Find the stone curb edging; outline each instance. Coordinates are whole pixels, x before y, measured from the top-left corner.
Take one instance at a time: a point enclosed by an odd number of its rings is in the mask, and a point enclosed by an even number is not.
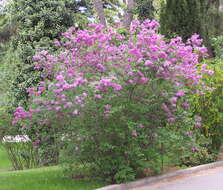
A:
[[[168,173],[160,176],[153,177],[149,177],[125,184],[119,184],[106,186],[95,190],[128,190],[131,188],[135,188],[141,186],[148,185],[151,183],[160,181],[175,177],[180,176],[197,172],[221,166],[223,166],[223,161],[217,161],[219,162],[209,163],[211,164],[200,165],[195,167],[179,170],[175,172]]]

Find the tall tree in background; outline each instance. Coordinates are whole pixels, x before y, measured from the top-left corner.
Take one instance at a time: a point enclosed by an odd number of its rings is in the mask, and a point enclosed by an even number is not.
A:
[[[212,27],[211,29],[209,24],[209,31],[210,35],[221,35],[223,34],[222,29],[223,14],[220,11],[221,1],[219,0],[209,0],[208,6],[209,10],[208,15],[208,23],[212,23]]]
[[[141,21],[144,21],[146,19],[153,19],[154,17],[154,13],[155,9],[153,4],[153,0],[136,0],[136,5],[138,16]]]
[[[161,29],[161,33],[170,38],[177,35],[182,37],[184,41],[191,37],[194,33],[196,33],[200,35],[204,40],[205,45],[208,47],[210,55],[211,54],[212,54],[211,46],[210,44],[210,40],[209,29],[213,23],[209,23],[208,20],[208,12],[211,6],[215,0],[204,1],[202,0],[166,0],[166,3],[163,3],[160,18]]]
[[[103,24],[104,26],[108,25],[106,23],[105,13],[104,12],[103,4],[102,0],[94,0],[93,3],[99,19],[100,24]]]
[[[129,28],[130,25],[132,21],[133,17],[133,13],[132,11],[134,10],[135,6],[135,1],[133,0],[126,0],[127,2],[127,9],[125,11],[124,16],[123,25],[125,28]]]
[[[41,73],[34,70],[33,57],[37,52],[44,49],[52,52],[56,50],[53,46],[54,40],[61,38],[61,33],[65,31],[70,27],[75,25],[79,27],[86,22],[85,13],[81,12],[79,8],[84,6],[86,11],[88,8],[88,4],[84,1],[62,0],[18,0],[16,1],[12,1],[10,5],[10,10],[9,14],[12,20],[16,22],[18,26],[17,34],[13,41],[13,45],[14,51],[18,51],[20,62],[18,65],[19,72],[17,74],[16,78],[13,82],[12,88],[12,94],[14,101],[12,101],[13,106],[23,105],[24,107],[27,103],[28,99],[28,95],[27,90],[31,87],[36,85],[41,79]]]
[[[168,37],[173,37],[170,35],[177,35],[181,36],[184,40],[188,39],[192,34],[197,33],[204,35],[204,31],[202,26],[204,21],[203,9],[205,8],[204,2],[203,4],[200,0],[170,0],[166,0],[166,4],[164,3],[163,2],[162,9],[162,10],[160,18],[161,28],[161,32],[167,36]]]
[[[106,18],[107,24],[112,25],[120,21],[121,21],[122,17],[123,8],[125,4],[126,3],[122,1],[124,0],[103,0],[103,5]]]
[[[99,0],[93,0],[93,4],[96,11],[97,16],[100,24],[107,26],[108,22],[107,23],[107,19],[113,20],[109,18],[112,17],[113,17],[114,20],[116,16],[116,18],[117,20],[122,21],[122,25],[127,29],[128,29],[133,19],[134,12],[136,9],[137,8],[135,0],[103,0],[105,1]],[[124,12],[123,19],[120,13],[120,10],[124,10]],[[141,1],[143,0],[139,0],[137,1]],[[110,10],[109,11],[109,12],[106,11]],[[143,15],[143,10],[142,13]],[[112,13],[111,15],[109,14]]]
[[[18,106],[22,106],[27,107],[29,103],[29,98],[28,89],[35,86],[36,87],[39,82],[43,80],[41,71],[37,71],[34,69],[35,65],[33,58],[34,55],[40,51],[44,50],[45,54],[54,53],[61,47],[55,47],[54,44],[55,40],[60,39],[63,32],[67,31],[67,29],[73,26],[77,28],[83,28],[88,22],[87,18],[90,14],[88,12],[90,8],[85,0],[73,1],[75,0],[17,0],[15,1],[11,1],[8,15],[11,21],[17,23],[17,29],[15,37],[12,40],[12,46],[13,50],[18,56],[17,70],[10,90],[11,94],[10,108],[14,111],[13,107]],[[42,141],[43,149],[40,151],[41,155],[42,164],[54,164],[58,162],[58,148],[55,142],[56,138],[52,137],[46,129],[47,137]],[[32,126],[27,134],[32,139],[35,135],[36,131],[35,126]]]

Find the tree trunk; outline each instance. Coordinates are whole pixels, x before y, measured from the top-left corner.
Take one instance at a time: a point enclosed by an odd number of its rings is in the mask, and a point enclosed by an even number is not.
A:
[[[219,12],[220,4],[221,4],[220,0],[216,0],[215,7]]]
[[[93,0],[94,6],[98,16],[100,24],[102,24],[106,27],[107,24],[106,23],[105,13],[104,12],[102,0]]]
[[[131,23],[133,19],[133,14],[129,11],[132,11],[134,8],[135,4],[134,0],[128,0],[127,9],[124,14],[124,18],[123,25],[126,29],[129,29]]]

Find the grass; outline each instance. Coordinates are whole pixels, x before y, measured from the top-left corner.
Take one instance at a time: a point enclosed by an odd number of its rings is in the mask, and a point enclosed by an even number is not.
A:
[[[19,171],[4,172],[0,173],[0,190],[92,190],[100,187],[104,185],[96,182],[81,180],[71,180],[73,179],[63,177],[63,175],[62,170],[58,167],[44,167],[46,168],[33,169],[29,170]]]
[[[26,170],[20,171],[8,171],[10,168],[10,163],[4,150],[0,145],[0,190],[93,190],[97,188],[102,187],[104,184],[96,182],[84,180],[74,180],[63,176],[63,172],[61,168],[57,166],[51,167],[46,167],[35,169]]]
[[[0,145],[0,172],[9,170],[10,168],[11,170],[11,164],[5,151],[3,146]]]

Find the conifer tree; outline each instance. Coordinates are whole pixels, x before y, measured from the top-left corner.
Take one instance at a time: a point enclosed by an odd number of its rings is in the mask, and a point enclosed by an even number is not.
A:
[[[204,44],[208,47],[210,56],[212,56],[212,49],[210,43],[210,28],[213,28],[213,23],[209,22],[208,14],[211,6],[212,6],[212,1],[194,0],[166,0],[165,4],[163,0],[160,17],[161,31],[162,35],[163,34],[168,38],[176,36],[181,36],[184,41],[191,37],[195,33],[199,34],[204,41]]]
[[[41,73],[34,70],[33,57],[36,53],[44,49],[50,52],[56,51],[56,49],[52,48],[55,40],[60,38],[62,32],[65,32],[68,28],[72,26],[81,27],[79,23],[83,24],[87,20],[83,18],[85,14],[81,13],[79,8],[82,7],[87,6],[86,2],[82,0],[77,2],[72,0],[19,0],[13,1],[10,5],[10,9],[9,13],[12,20],[16,22],[18,26],[17,30],[17,34],[12,42],[14,50],[18,52],[19,58],[21,63],[17,65],[19,72],[18,72],[15,80],[12,85],[12,96],[14,100],[12,103],[13,106],[26,105],[28,100],[28,96],[27,89],[31,87],[36,85],[41,79]]]

